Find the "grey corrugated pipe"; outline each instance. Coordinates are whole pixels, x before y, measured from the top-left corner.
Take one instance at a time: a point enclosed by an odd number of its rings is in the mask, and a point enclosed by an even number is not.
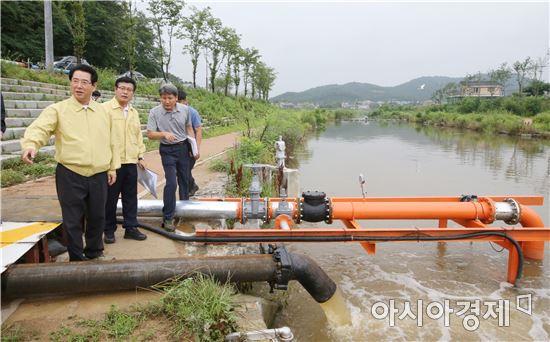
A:
[[[280,274],[280,265],[274,261],[272,255],[254,255],[211,257],[191,257],[172,259],[153,259],[120,261],[51,263],[47,264],[21,264],[12,266],[2,274],[2,295],[8,298],[18,298],[35,296],[75,294],[97,292],[108,292],[120,290],[130,290],[139,287],[145,288],[176,276],[190,277],[197,273],[210,274],[223,283],[228,280],[235,282],[255,282],[260,281],[277,282],[277,274]],[[309,257],[297,254],[287,253],[291,260],[290,275],[289,280],[297,280],[317,302],[322,303],[330,299],[336,290],[336,285],[316,263]]]

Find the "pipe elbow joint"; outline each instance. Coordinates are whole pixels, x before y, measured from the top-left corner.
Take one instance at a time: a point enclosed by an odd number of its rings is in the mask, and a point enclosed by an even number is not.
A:
[[[307,256],[298,254],[289,253],[292,264],[292,270],[291,279],[298,281],[318,303],[323,303],[329,300],[334,294],[337,287],[334,282],[314,260]]]

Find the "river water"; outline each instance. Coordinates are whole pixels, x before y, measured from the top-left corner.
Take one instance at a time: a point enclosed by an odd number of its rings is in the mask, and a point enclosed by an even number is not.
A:
[[[486,242],[425,243],[378,243],[376,255],[368,255],[358,244],[287,244],[289,251],[308,255],[315,259],[338,285],[352,318],[352,325],[336,326],[328,322],[321,308],[298,283],[293,283],[288,292],[278,294],[287,304],[275,322],[276,326],[290,326],[298,341],[430,340],[488,340],[511,341],[529,340],[546,341],[550,340],[550,252],[546,243],[545,261],[526,261],[523,278],[518,289],[506,282],[508,252]],[[548,142],[500,136],[489,136],[430,128],[416,128],[411,125],[379,122],[361,123],[346,122],[329,127],[317,136],[310,139],[304,151],[294,157],[299,161],[301,189],[325,191],[329,197],[361,197],[358,174],[365,175],[367,196],[379,197],[420,196],[459,196],[463,194],[490,195],[541,195],[545,197],[545,206],[532,207],[543,219],[546,226],[550,225],[550,146]],[[437,227],[436,221],[359,221],[363,227]],[[529,297],[532,305],[529,315]]]

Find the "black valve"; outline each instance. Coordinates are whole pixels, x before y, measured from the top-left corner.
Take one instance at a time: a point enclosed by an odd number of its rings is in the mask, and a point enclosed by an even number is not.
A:
[[[307,191],[302,193],[302,197],[304,198],[304,202],[310,205],[314,206],[322,204],[324,204],[326,196],[327,195],[323,192],[315,191]]]
[[[300,213],[301,215],[301,220],[309,222],[317,222],[326,221],[330,219],[330,203],[324,192],[314,191],[307,191],[302,194],[304,200],[300,203],[301,207]]]

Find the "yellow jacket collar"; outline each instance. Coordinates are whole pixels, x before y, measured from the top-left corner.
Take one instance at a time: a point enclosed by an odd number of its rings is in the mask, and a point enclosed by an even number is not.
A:
[[[84,109],[84,105],[83,105],[73,96],[71,96],[69,100],[71,108],[75,111],[80,111]],[[100,105],[95,101],[91,99],[88,105],[88,109],[93,110],[91,111],[96,111],[98,110]]]

